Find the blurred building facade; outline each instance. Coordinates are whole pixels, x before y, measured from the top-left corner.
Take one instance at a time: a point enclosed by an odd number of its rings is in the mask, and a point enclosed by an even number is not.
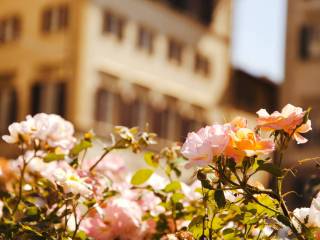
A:
[[[226,98],[222,99],[222,104],[231,107],[256,115],[257,110],[264,107],[267,111],[272,112],[278,110],[279,92],[279,85],[269,79],[265,77],[258,77],[251,74],[243,70],[239,69],[233,69],[231,78],[228,85]]]
[[[288,165],[296,165],[298,160],[308,158],[319,157],[320,137],[320,87],[319,83],[320,75],[320,1],[294,0],[290,0],[288,4],[287,29],[286,50],[286,61],[285,80],[282,87],[281,101],[283,105],[289,103],[306,108],[312,107],[311,117],[312,123],[312,132],[305,134],[309,141],[308,143],[301,145],[295,145],[291,146],[289,153],[286,158]],[[298,172],[297,176],[292,179],[291,183],[296,189],[297,193],[303,193],[303,188],[310,179],[313,173],[318,175],[314,162],[309,162]],[[292,202],[300,200],[293,197]],[[307,170],[308,174],[304,174]]]
[[[227,85],[230,73],[230,57],[231,0],[218,1],[210,0],[190,0],[186,1],[172,0],[161,1],[141,0],[137,1],[127,0],[116,1],[108,0],[37,0],[23,1],[1,0],[0,17],[0,60],[1,108],[0,127],[1,133],[5,132],[9,123],[13,121],[23,119],[25,115],[40,112],[57,113],[73,121],[77,129],[83,131],[94,127],[97,131],[109,129],[114,125],[142,126],[149,121],[151,130],[155,131],[164,139],[179,140],[189,130],[209,122],[222,119],[221,110],[217,105],[223,95]]]
[[[149,122],[149,129],[158,133],[164,143],[168,140],[183,140],[189,132],[207,123],[227,121],[239,114],[253,120],[255,111],[262,106],[272,110],[275,86],[267,82],[240,71],[233,71],[230,62],[230,41],[232,10],[232,0],[33,0],[24,1],[16,0],[0,0],[0,128],[1,135],[7,131],[7,127],[11,122],[22,119],[28,114],[43,112],[60,114],[73,122],[78,131],[86,131],[93,128],[99,134],[107,133],[115,125],[139,126],[144,127]],[[1,149],[1,153],[5,154],[4,150],[10,150],[6,147]]]

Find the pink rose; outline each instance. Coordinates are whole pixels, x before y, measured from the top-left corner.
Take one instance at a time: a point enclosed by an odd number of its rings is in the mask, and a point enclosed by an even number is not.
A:
[[[143,229],[142,217],[143,213],[141,209],[138,204],[132,201],[122,198],[116,198],[108,201],[108,203],[101,207],[101,213],[95,212],[85,219],[83,221],[81,225],[81,230],[85,231],[88,236],[92,237],[97,240],[112,240],[116,239],[127,240],[136,240],[143,239],[144,234]]]
[[[203,166],[209,164],[212,160],[213,156],[221,155],[229,141],[228,131],[229,127],[224,125],[214,124],[215,125],[204,127],[206,128],[201,128],[197,133],[193,132],[189,133],[185,143],[183,144],[181,152],[187,158],[191,161],[191,165],[196,165]]]

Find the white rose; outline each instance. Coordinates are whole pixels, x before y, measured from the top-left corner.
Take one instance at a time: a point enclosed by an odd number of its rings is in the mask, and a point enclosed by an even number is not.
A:
[[[80,178],[77,174],[70,171],[64,171],[63,169],[59,168],[54,171],[54,172],[53,176],[56,182],[63,187],[65,192],[67,193],[71,192],[74,194],[79,194],[82,196],[88,196],[92,194],[92,188],[89,184],[85,183],[84,179]]]

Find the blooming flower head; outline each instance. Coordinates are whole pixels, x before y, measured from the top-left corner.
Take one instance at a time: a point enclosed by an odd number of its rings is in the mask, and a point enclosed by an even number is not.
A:
[[[107,203],[101,207],[100,213],[96,212],[92,214],[84,220],[82,226],[81,224],[81,229],[86,232],[88,236],[92,237],[97,240],[109,240],[115,239],[128,240],[143,239],[142,224],[142,211],[138,204],[133,201],[128,200],[124,198],[114,198]]]
[[[201,166],[209,164],[212,160],[213,156],[221,155],[229,141],[228,131],[228,127],[224,125],[215,124],[211,126],[206,126],[205,128],[201,128],[198,132],[192,132],[188,134],[186,141],[183,145],[181,151],[183,155],[191,161],[191,164],[199,165]]]
[[[310,208],[298,208],[293,211],[293,213],[294,217],[298,219],[301,223],[305,224],[307,227],[311,227],[320,228],[320,193],[318,193],[317,197],[313,199],[311,204]]]
[[[35,143],[33,142],[41,143],[43,148],[59,148],[63,152],[68,152],[73,146],[75,142],[74,133],[74,128],[72,124],[59,116],[54,114],[39,113],[33,117],[27,116],[26,120],[18,123],[14,123],[9,126],[9,135],[3,136],[3,140],[9,143],[13,144],[18,143],[22,143],[28,145]]]
[[[187,204],[189,204],[189,202],[196,201],[200,199],[201,199],[202,196],[200,192],[197,192],[197,189],[201,189],[201,182],[197,180],[198,181],[194,181],[191,185],[189,185],[183,182],[181,182],[181,189],[183,194],[185,195]]]
[[[299,107],[296,107],[290,104],[288,104],[282,109],[281,113],[276,111],[271,114],[268,113],[265,109],[261,109],[257,112],[258,116],[257,122],[261,129],[268,130],[282,130],[289,134],[289,135],[293,134],[293,136],[297,142],[299,144],[307,142],[307,140],[299,134],[301,133],[305,133],[311,130],[311,121],[309,120],[303,124],[304,116],[308,113]]]
[[[53,175],[55,180],[59,185],[63,187],[65,192],[68,193],[70,192],[74,194],[79,194],[82,196],[86,196],[86,197],[92,194],[92,186],[86,183],[84,179],[80,178],[75,172],[67,171],[66,171],[61,168],[59,168],[54,171]]]
[[[238,162],[240,161],[246,156],[250,157],[255,155],[268,154],[274,151],[275,147],[273,141],[265,139],[261,139],[257,136],[255,132],[248,128],[240,128],[236,131],[230,131],[230,141],[226,149],[225,154],[228,156],[234,158]]]
[[[229,123],[228,123],[224,125],[230,126],[233,131],[236,131],[241,128],[246,128],[247,126],[247,120],[245,118],[237,116],[238,117],[236,117]]]

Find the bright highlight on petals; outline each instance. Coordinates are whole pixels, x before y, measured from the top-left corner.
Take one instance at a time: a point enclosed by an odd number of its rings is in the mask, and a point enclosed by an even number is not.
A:
[[[296,107],[290,104],[288,104],[282,109],[281,113],[276,111],[271,114],[268,113],[265,109],[261,109],[257,112],[258,116],[257,123],[261,129],[269,131],[282,130],[290,135],[293,135],[294,139],[296,140],[298,144],[302,144],[307,142],[307,139],[300,135],[302,133],[306,133],[312,130],[311,125],[311,121],[309,120],[305,123],[303,123],[305,115],[308,113],[299,107]]]

